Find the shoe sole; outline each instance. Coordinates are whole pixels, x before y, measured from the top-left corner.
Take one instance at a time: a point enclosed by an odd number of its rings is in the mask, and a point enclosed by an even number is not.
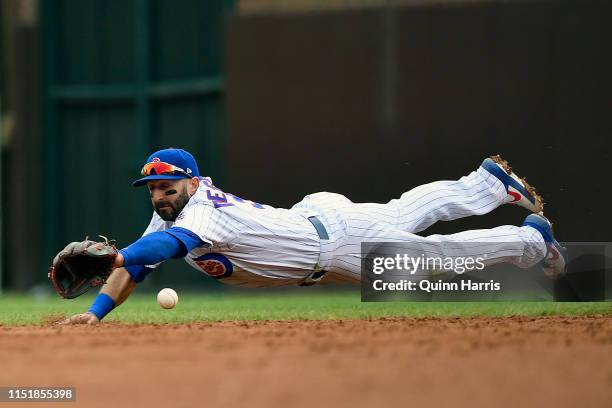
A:
[[[513,172],[512,168],[507,161],[503,159],[500,155],[494,155],[489,157],[504,170],[509,176],[513,176],[524,185],[526,191],[533,197],[540,209],[539,213],[543,215],[544,206],[545,202],[542,197],[532,185],[530,185],[524,177],[519,177]]]

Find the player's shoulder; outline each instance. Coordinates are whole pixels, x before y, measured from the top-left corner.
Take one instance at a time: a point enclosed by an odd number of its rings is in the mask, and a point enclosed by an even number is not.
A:
[[[207,212],[214,209],[214,204],[207,195],[207,191],[201,183],[200,186],[193,196],[191,196],[189,200],[177,218],[177,221],[182,219],[191,213],[195,213],[203,211]]]
[[[215,196],[213,192],[217,191],[221,193],[221,190],[213,184],[211,177],[199,177],[200,182],[197,190],[193,196],[189,199],[188,205],[194,206],[195,205],[203,205],[210,206],[214,207],[214,200]]]
[[[213,203],[210,198],[209,198],[205,189],[199,188],[194,195],[190,198],[188,203],[186,204],[185,208],[203,206],[213,206]]]

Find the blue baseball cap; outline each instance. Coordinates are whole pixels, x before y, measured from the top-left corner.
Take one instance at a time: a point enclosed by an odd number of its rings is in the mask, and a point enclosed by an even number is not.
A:
[[[196,161],[192,154],[191,154],[185,150],[176,148],[170,148],[166,149],[160,150],[149,156],[143,168],[148,164],[161,163],[166,163],[179,168],[171,173],[155,174],[150,174],[133,182],[132,185],[136,187],[144,185],[149,181],[154,180],[170,180],[197,177],[199,176],[199,172]],[[155,173],[154,169],[151,173]]]

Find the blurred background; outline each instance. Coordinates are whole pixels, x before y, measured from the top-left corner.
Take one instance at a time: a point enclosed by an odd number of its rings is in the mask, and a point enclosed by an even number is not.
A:
[[[356,201],[384,202],[417,185],[440,179],[455,179],[475,169],[486,156],[500,153],[541,192],[548,203],[546,213],[554,222],[561,241],[611,241],[612,220],[608,212],[612,120],[611,75],[612,3],[606,0],[395,0],[1,0],[0,17],[1,262],[0,289],[19,291],[51,291],[46,276],[51,258],[68,242],[102,234],[116,239],[120,248],[140,237],[152,213],[147,191],[130,187],[150,152],[169,146],[187,148],[197,157],[201,173],[212,177],[216,185],[241,197],[286,208],[313,191],[337,191]],[[222,285],[175,260],[151,276],[141,285],[151,288],[167,285],[219,291]],[[447,233],[502,224],[520,224],[526,213],[504,206],[491,215],[435,225],[426,233]]]

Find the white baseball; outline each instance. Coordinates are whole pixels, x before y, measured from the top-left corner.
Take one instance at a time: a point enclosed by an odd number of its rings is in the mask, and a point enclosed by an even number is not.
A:
[[[165,309],[172,309],[177,305],[178,301],[178,294],[173,289],[169,288],[165,288],[158,292],[157,301],[160,306]]]

